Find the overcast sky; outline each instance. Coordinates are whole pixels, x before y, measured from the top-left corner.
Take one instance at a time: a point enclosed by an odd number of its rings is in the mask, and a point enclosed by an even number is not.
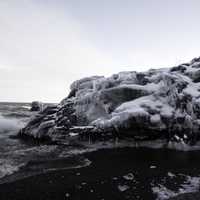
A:
[[[200,56],[200,28],[199,24],[200,14],[200,0],[0,0],[0,101],[28,101],[39,100],[49,102],[58,102],[68,94],[70,83],[79,78],[92,75],[103,75],[107,76],[120,71],[143,71],[150,68],[173,66],[179,63],[191,60],[194,57]]]

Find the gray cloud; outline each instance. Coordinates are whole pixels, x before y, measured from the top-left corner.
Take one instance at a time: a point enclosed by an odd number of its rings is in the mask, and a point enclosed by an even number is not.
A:
[[[200,16],[198,9],[200,5],[199,1],[173,0],[166,1],[158,0],[127,0],[123,1],[105,0],[100,1],[96,0],[73,0],[75,1],[61,0],[56,1],[50,0],[2,0],[0,6],[0,101],[31,101],[35,99],[39,99],[43,101],[58,101],[65,97],[68,90],[69,85],[72,81],[82,77],[96,74],[103,75],[109,75],[118,71],[131,70],[145,70],[152,67],[163,67],[172,65],[189,60],[195,56],[198,56],[199,51],[198,38],[200,33],[200,29],[197,24]]]

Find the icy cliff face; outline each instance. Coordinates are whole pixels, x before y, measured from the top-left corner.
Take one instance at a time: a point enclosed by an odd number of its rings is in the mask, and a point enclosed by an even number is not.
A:
[[[22,131],[22,135],[31,135],[37,138],[47,136],[51,138],[59,134],[68,135],[72,131],[81,132],[86,131],[100,136],[107,133],[117,135],[133,137],[138,139],[141,138],[165,138],[176,141],[192,143],[199,139],[200,119],[200,58],[195,58],[190,62],[171,68],[165,69],[151,70],[142,73],[134,72],[121,72],[112,76],[107,78],[100,76],[95,76],[81,79],[71,84],[71,91],[68,97],[61,101],[58,106],[38,114]]]

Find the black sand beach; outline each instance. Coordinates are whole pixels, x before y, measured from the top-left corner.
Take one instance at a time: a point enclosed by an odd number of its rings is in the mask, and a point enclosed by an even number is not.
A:
[[[152,187],[155,182],[158,182],[170,172],[176,174],[181,173],[193,176],[200,174],[199,163],[199,152],[176,152],[178,151],[164,149],[160,150],[144,148],[122,148],[124,149],[101,150],[83,155],[92,162],[90,166],[77,169],[61,170],[38,175],[30,177],[10,183],[7,183],[0,185],[0,200],[63,200],[67,199],[78,200],[110,200],[135,199],[152,200],[156,199],[156,195],[152,193]],[[169,188],[173,186],[170,183],[170,177],[168,177],[166,181]],[[135,178],[126,178],[126,174],[133,174]]]

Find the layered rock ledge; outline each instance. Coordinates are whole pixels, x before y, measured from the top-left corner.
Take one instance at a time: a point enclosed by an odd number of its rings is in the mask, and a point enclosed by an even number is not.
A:
[[[161,69],[152,69],[146,72],[121,72],[110,77],[95,76],[81,79],[72,83],[70,94],[56,106],[49,106],[35,116],[20,133],[21,136],[30,136],[37,139],[43,139],[47,138],[53,140],[57,139],[66,141],[70,138],[77,138],[82,139],[86,138],[99,139],[106,139],[112,137],[130,137],[139,140],[146,140],[158,138],[184,143],[195,144],[200,138],[200,58],[194,58],[191,62],[182,64],[176,67]]]

